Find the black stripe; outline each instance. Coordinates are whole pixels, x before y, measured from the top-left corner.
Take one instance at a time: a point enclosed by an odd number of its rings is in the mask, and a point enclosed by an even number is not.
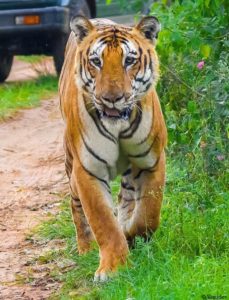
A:
[[[151,87],[152,83],[151,83],[147,84],[147,85],[143,91],[144,92],[145,92]],[[149,77],[149,79],[148,82],[150,79]]]
[[[129,127],[121,132],[121,134],[124,134],[128,132],[134,124],[138,116],[138,112],[137,112],[135,117],[131,122]]]
[[[122,40],[120,40],[121,43],[125,45],[126,45],[126,47],[130,50],[128,43],[128,41]]]
[[[120,138],[127,139],[127,138],[131,138],[137,129],[142,119],[142,114],[141,107],[140,105],[140,110],[138,110],[136,118],[135,117],[134,121],[128,129],[121,133]],[[129,133],[127,132],[130,131]],[[124,132],[124,136],[123,134]],[[125,134],[126,133],[128,134]]]
[[[138,77],[136,77],[135,81],[138,82],[142,82],[140,83],[146,84],[150,79],[151,81],[151,75],[148,79],[144,80],[144,77],[145,75],[141,77],[136,78]]]
[[[142,50],[140,46],[138,47],[139,53],[139,59],[136,61],[139,62],[139,66],[137,71],[136,74],[136,79],[137,77],[137,76],[141,68],[141,64],[142,54]]]
[[[121,182],[122,189],[123,188],[127,190],[134,191],[135,191],[135,188],[127,183]]]
[[[148,56],[144,55],[144,74],[146,72],[147,62],[147,57]]]
[[[144,84],[145,84],[151,79],[151,75],[148,79],[144,80],[145,75],[147,66],[147,57],[148,56],[144,55],[144,70],[143,74],[144,72],[143,76],[139,77],[136,76],[135,81],[140,82]],[[149,67],[151,71],[152,74],[152,62],[149,50],[148,49],[149,59]]]
[[[83,74],[82,59],[82,52],[80,52],[80,73],[82,81],[84,82],[85,86],[89,86],[89,82],[85,82],[84,77],[83,79]]]
[[[81,164],[84,170],[91,176],[95,178],[103,183],[104,183],[107,188],[109,193],[110,193],[110,187],[106,180],[103,179],[97,176],[91,172],[87,169]]]
[[[127,207],[131,204],[129,203],[125,204],[120,208],[123,209],[127,208]],[[134,200],[133,198],[132,202]]]
[[[138,173],[134,178],[134,179],[138,179],[141,175],[143,172],[150,172],[151,173],[153,171],[152,168],[147,168],[149,169],[141,169]]]
[[[149,137],[151,133],[151,130],[150,130],[147,136],[141,141],[136,145],[141,145],[148,140]]]
[[[122,200],[126,202],[131,202],[135,200],[135,198],[128,198],[122,197]]]
[[[65,160],[65,170],[67,174],[68,178],[72,177],[71,176],[72,170],[72,160],[70,161],[67,157]]]
[[[72,196],[71,196],[73,203],[74,201],[74,206],[78,208],[82,208],[82,206],[79,198],[75,198]]]
[[[137,55],[137,52],[134,50],[132,50],[128,53],[131,54]]]
[[[131,169],[130,168],[126,170],[122,175],[122,176],[126,176],[130,174],[131,174]]]
[[[152,73],[152,71],[150,76],[148,76],[150,77],[144,80],[145,74],[144,75],[140,77],[136,77],[135,80],[136,82],[140,82],[144,84],[145,84],[150,81],[148,80],[151,80],[152,76],[151,77]]]
[[[97,50],[101,48],[103,45],[107,44],[108,41],[106,40],[102,41],[99,41],[99,45],[97,49]],[[93,53],[97,55],[97,52],[93,51]]]
[[[122,42],[129,42],[127,41],[129,40],[124,37],[118,37],[119,41]]]
[[[108,42],[107,39],[109,39],[110,41],[111,36],[112,35],[108,34],[108,32],[106,32],[104,37],[100,38],[99,41],[100,42]]]
[[[145,151],[141,153],[134,155],[128,155],[128,157],[133,158],[140,158],[145,156],[149,153],[153,146],[154,142],[155,141],[153,141],[149,148]]]
[[[143,172],[147,172],[151,173],[154,172],[156,167],[159,162],[159,157],[153,166],[146,169],[141,169],[138,173],[134,178],[134,179],[138,179],[141,175]]]
[[[99,122],[99,124],[96,122],[100,120],[98,111],[96,110],[97,115],[97,119],[96,120],[96,116],[92,114],[92,115],[89,113],[87,109],[86,109],[88,114],[93,120],[98,130],[102,135],[110,140],[116,144],[117,142],[116,143],[116,138],[107,130],[106,129],[102,123],[103,122]],[[83,95],[84,100],[84,104],[86,102],[84,96]]]
[[[100,127],[101,123],[101,121],[99,124],[96,122],[100,120],[95,118],[97,117],[94,115],[89,114],[89,115],[93,120],[98,130],[103,136],[111,141],[116,144],[117,144],[116,140],[113,136],[109,135],[109,132],[104,130],[104,129],[101,125]]]
[[[85,70],[86,70],[86,59],[83,59],[84,69],[85,76],[89,83],[91,84],[92,82],[93,81],[89,78],[88,78],[87,74]]]
[[[101,121],[100,124],[104,131],[108,134],[116,141],[116,139],[114,135],[107,130],[107,129]],[[100,113],[98,112],[97,112],[98,114]]]
[[[151,72],[153,72],[153,68],[151,54],[149,49],[147,50],[149,57],[149,65]]]
[[[90,68],[91,68],[91,64],[88,60],[87,62],[87,68],[89,75],[90,73],[91,78],[94,79],[93,74],[92,75]],[[93,91],[95,88],[95,87],[93,84]],[[93,82],[93,81],[92,79],[92,84]]]
[[[94,152],[91,148],[86,142],[83,137],[83,135],[81,131],[80,130],[80,134],[84,144],[88,152],[92,155],[98,160],[107,165],[107,164],[106,160],[103,159]]]

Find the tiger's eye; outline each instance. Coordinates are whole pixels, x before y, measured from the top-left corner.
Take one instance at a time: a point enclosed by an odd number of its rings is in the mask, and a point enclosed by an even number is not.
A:
[[[129,56],[127,57],[126,57],[125,61],[125,65],[128,66],[132,65],[135,61],[135,58],[130,56]]]
[[[90,60],[95,66],[96,66],[100,67],[101,65],[100,59],[97,57],[93,58]]]

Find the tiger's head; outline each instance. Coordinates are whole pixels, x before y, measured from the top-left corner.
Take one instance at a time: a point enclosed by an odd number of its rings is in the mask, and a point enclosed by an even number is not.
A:
[[[76,80],[78,88],[82,88],[86,94],[90,96],[94,106],[100,114],[101,117],[118,118],[127,118],[133,108],[155,84],[157,81],[159,70],[159,65],[155,47],[156,38],[160,29],[160,25],[156,17],[151,16],[143,18],[135,27],[130,27],[116,24],[110,21],[99,24],[98,21],[90,21],[86,18],[82,16],[78,16],[71,20],[71,30],[75,33],[77,41],[76,66]]]

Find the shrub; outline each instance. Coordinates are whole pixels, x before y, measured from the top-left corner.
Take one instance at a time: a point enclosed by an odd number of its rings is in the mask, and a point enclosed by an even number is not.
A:
[[[175,1],[169,6],[163,1],[154,3],[150,13],[157,16],[162,24],[162,30],[159,35],[157,49],[159,53],[161,64],[161,79],[158,86],[158,91],[166,117],[169,136],[169,152],[174,155],[180,152],[190,157],[202,156],[204,169],[211,175],[217,175],[225,167],[226,161],[228,134],[228,119],[229,113],[227,100],[229,89],[228,78],[229,74],[228,35],[226,26],[228,18],[226,7],[226,1],[195,1],[187,0],[185,1]]]

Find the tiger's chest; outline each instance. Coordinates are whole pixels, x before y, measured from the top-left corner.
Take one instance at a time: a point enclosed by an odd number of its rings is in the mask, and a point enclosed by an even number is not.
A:
[[[85,113],[84,118],[85,127],[87,129],[81,136],[80,159],[86,169],[94,174],[99,174],[102,178],[112,179],[126,170],[131,163],[142,169],[150,168],[155,164],[156,158],[153,152],[151,136],[152,122],[152,111],[142,111],[141,115],[137,115],[135,119],[130,122],[129,120],[114,120],[114,121],[107,119],[100,120],[82,111],[82,113]]]

